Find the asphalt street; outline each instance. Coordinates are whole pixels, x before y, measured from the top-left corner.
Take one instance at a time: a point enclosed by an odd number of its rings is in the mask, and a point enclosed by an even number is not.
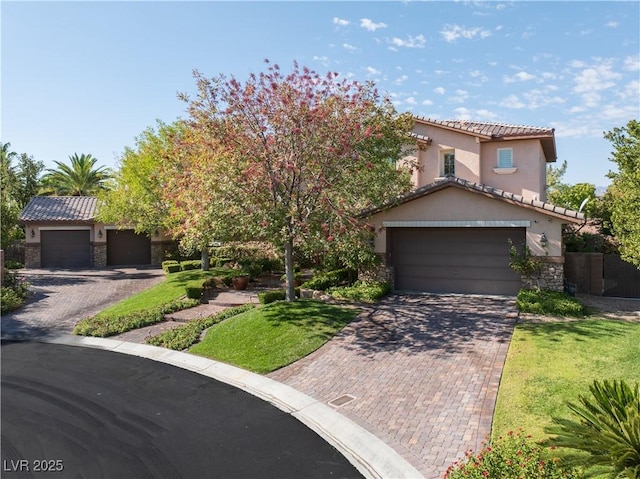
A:
[[[60,478],[290,478],[362,477],[360,473],[334,448],[292,416],[245,392],[207,377],[169,365],[141,358],[100,350],[34,342],[3,342],[0,352],[2,361],[1,380],[1,468],[3,478],[51,477]]]

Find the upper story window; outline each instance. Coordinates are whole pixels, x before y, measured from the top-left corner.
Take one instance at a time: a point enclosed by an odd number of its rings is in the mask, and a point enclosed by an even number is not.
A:
[[[440,173],[442,177],[451,176],[455,176],[455,154],[454,150],[446,150],[441,152],[441,158]]]
[[[513,163],[513,148],[497,148],[497,167],[493,169],[494,172],[500,174],[507,174],[514,173],[517,169]]]

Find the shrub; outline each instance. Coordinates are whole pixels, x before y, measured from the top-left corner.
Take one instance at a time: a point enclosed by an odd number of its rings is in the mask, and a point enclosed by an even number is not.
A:
[[[385,282],[377,282],[357,281],[353,286],[349,286],[333,288],[329,289],[329,294],[335,299],[351,300],[355,301],[372,302],[377,301],[386,295],[390,293],[391,289],[389,284]]]
[[[165,270],[168,274],[180,272],[181,270],[181,265],[179,264],[169,264],[164,268]]]
[[[258,294],[258,299],[261,304],[268,304],[277,301],[286,300],[286,291],[283,289],[278,289],[276,290],[272,290],[263,292]],[[300,288],[295,288],[295,293],[296,297],[300,297]]]
[[[572,454],[567,458],[574,464],[581,464],[587,467],[599,467],[599,473],[604,467],[611,477],[640,478],[640,386],[636,383],[633,387],[622,381],[606,381],[600,382],[596,380],[590,387],[590,396],[579,396],[580,405],[567,403],[575,417],[571,419],[554,418],[554,425],[547,429],[547,432],[558,436],[548,442],[556,446],[589,453],[587,457],[577,454]]]
[[[576,317],[584,317],[587,312],[586,308],[578,300],[563,292],[544,290],[538,290],[524,289],[519,291],[517,296],[516,305],[521,312],[545,315],[565,316]]]
[[[80,335],[102,337],[106,337],[116,335],[134,329],[158,323],[164,320],[165,315],[200,304],[200,300],[189,299],[184,300],[176,300],[156,308],[139,311],[135,311],[125,315],[117,316],[99,315],[81,320],[74,329],[73,334]]]
[[[185,288],[187,298],[200,300],[201,299],[204,287],[203,283],[198,282],[194,283],[188,284]]]
[[[479,479],[491,478],[510,479],[541,479],[578,478],[582,477],[581,473],[575,469],[564,467],[557,459],[545,460],[540,449],[527,437],[523,436],[521,432],[510,431],[506,436],[500,438],[482,449],[479,453],[468,452],[463,462],[456,462],[448,468],[445,474],[445,479],[460,479],[464,478]]]
[[[162,262],[162,268],[165,272],[169,273],[168,268],[169,266],[173,266],[178,265],[179,267],[179,262],[176,260],[166,260]],[[180,270],[178,267],[178,271]]]
[[[344,268],[346,269],[341,269],[318,274],[308,281],[303,284],[302,287],[310,289],[324,291],[330,288],[339,286],[349,281],[350,277],[355,277],[357,273],[352,270]]]
[[[228,318],[242,313],[255,307],[255,304],[246,304],[224,310],[212,316],[196,319],[191,321],[187,324],[161,333],[146,340],[146,343],[153,345],[181,351],[188,348],[199,340],[200,336],[204,330],[221,321]]]
[[[201,260],[187,260],[189,261],[184,261],[181,263],[181,267],[182,271],[193,270],[202,268],[201,267]]]
[[[1,314],[5,314],[9,312],[13,311],[19,308],[24,302],[24,298],[19,295],[13,288],[3,286],[0,289],[0,306]]]
[[[12,270],[25,268],[24,267],[24,266],[21,262],[17,261],[9,260],[5,262],[5,268]]]

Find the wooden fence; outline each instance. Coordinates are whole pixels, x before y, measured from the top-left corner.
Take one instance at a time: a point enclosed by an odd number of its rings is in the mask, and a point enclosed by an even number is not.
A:
[[[575,284],[579,293],[602,296],[640,298],[640,270],[632,264],[624,261],[617,254],[587,253],[565,253],[564,273],[566,281]]]

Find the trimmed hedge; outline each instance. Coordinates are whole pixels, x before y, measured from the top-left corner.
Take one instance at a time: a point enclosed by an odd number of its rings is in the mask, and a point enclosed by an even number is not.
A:
[[[170,264],[163,268],[168,274],[180,272],[181,271],[181,267],[180,264]]]
[[[202,296],[204,287],[204,283],[200,282],[195,282],[197,283],[188,284],[185,288],[187,298],[200,300]]]
[[[262,304],[268,304],[277,301],[286,300],[286,291],[283,289],[278,289],[276,290],[271,290],[260,293],[258,295],[259,302]],[[295,288],[295,293],[296,297],[300,297],[300,288]]]
[[[79,335],[101,337],[107,337],[123,333],[130,330],[158,323],[164,320],[164,316],[171,313],[196,306],[200,304],[200,300],[188,299],[173,301],[159,307],[147,310],[137,311],[121,316],[101,316],[99,315],[81,320],[75,327],[73,333]]]
[[[254,308],[255,304],[246,304],[224,310],[212,316],[196,319],[191,321],[185,325],[163,332],[146,340],[147,344],[158,346],[181,351],[187,349],[198,341],[203,331],[227,318],[237,315]]]
[[[189,261],[184,261],[181,263],[181,267],[182,271],[200,269],[202,264],[201,260],[187,260]]]

